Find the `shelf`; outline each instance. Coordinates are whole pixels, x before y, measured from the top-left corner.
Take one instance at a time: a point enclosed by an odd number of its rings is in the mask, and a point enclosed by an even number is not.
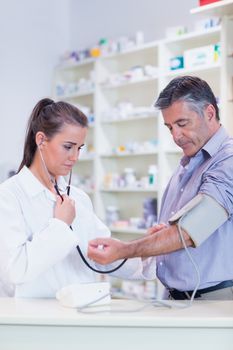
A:
[[[209,66],[205,65],[201,66],[193,68],[194,69],[188,69],[184,68],[171,71],[166,72],[165,75],[168,77],[172,77],[178,75],[183,75],[190,74],[198,72],[208,71],[216,69],[220,69],[220,64],[218,61],[218,63],[207,65]]]
[[[117,119],[107,119],[100,121],[104,124],[110,124],[121,123],[130,122],[146,120],[153,119],[157,118],[158,114],[159,113],[153,112],[155,113],[149,113],[148,111],[148,114],[138,115],[139,116],[134,115],[126,117],[127,118]]]
[[[220,34],[221,29],[221,25],[219,25],[212,28],[207,28],[209,29],[195,31],[188,33],[175,37],[165,39],[163,43],[168,45],[172,43],[179,43],[182,41],[190,40],[191,39],[203,37],[207,36],[207,37],[213,34],[219,33]]]
[[[58,65],[54,68],[57,70],[64,70],[73,69],[77,67],[81,67],[89,65],[94,64],[94,62],[97,60],[93,58],[90,58],[80,61],[70,63],[66,63]]]
[[[56,96],[56,99],[60,99],[67,100],[74,99],[79,97],[92,95],[94,94],[94,90],[88,90],[90,91],[85,91],[73,94],[67,95]]]
[[[130,80],[125,82],[114,84],[107,84],[101,83],[100,85],[103,90],[110,89],[114,89],[123,87],[128,86],[139,84],[145,84],[149,82],[154,82],[158,79],[157,75],[156,77],[146,77],[142,79],[134,80]]]
[[[139,229],[132,227],[125,228],[121,228],[113,226],[111,226],[109,227],[110,231],[111,231],[115,233],[130,234],[136,234],[145,235],[147,231],[145,230],[147,229]]]
[[[151,42],[143,44],[144,45],[136,46],[136,45],[129,49],[125,50],[121,52],[112,53],[107,55],[100,56],[101,61],[102,60],[105,60],[113,58],[117,58],[116,59],[120,57],[146,50],[156,48],[158,47],[160,41],[153,41],[155,42]]]
[[[228,16],[233,15],[233,0],[222,0],[206,5],[197,7],[190,10],[190,13],[193,14],[201,14],[207,16]]]
[[[117,192],[121,193],[126,192],[140,193],[144,193],[157,192],[158,190],[158,188],[137,188],[131,187],[133,188],[127,187],[129,188],[102,188],[101,191],[104,192]]]
[[[148,152],[139,152],[131,153],[127,152],[117,153],[101,154],[101,157],[104,158],[110,158],[133,157],[149,156],[153,156],[158,154],[158,150],[154,151]]]

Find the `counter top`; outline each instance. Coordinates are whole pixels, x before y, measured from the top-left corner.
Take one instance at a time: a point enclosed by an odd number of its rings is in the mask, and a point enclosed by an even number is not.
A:
[[[233,328],[233,301],[194,301],[191,307],[183,308],[172,307],[174,308],[159,307],[148,305],[135,301],[129,300],[112,300],[110,305],[91,307],[85,310],[88,314],[80,312],[72,308],[66,308],[60,305],[58,301],[54,299],[26,299],[0,298],[0,325],[43,325],[66,326],[95,326],[115,327],[119,326],[130,327],[181,327],[185,328],[192,327],[197,328],[201,327],[222,328]],[[178,304],[184,305],[183,301]]]

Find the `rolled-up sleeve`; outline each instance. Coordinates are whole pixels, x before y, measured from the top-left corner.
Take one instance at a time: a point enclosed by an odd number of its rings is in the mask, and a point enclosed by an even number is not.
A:
[[[229,154],[224,154],[222,158],[210,167],[203,175],[203,180],[199,192],[206,194],[214,198],[221,206],[225,208],[228,213],[230,218],[233,214],[233,153]]]
[[[132,280],[152,280],[156,279],[156,263],[155,258],[151,257],[153,258],[148,258],[143,260],[142,258],[132,258],[127,260],[119,269],[114,272],[110,274],[111,276],[123,279]],[[99,270],[104,272],[105,271],[111,270],[119,266],[122,261],[123,260],[118,260],[114,262],[114,263],[106,265],[102,265],[95,263],[95,265]]]

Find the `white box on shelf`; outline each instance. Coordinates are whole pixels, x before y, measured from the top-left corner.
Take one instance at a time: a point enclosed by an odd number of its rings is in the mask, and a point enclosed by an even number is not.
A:
[[[205,46],[192,49],[186,50],[184,52],[184,67],[187,69],[192,69],[196,67],[205,66],[216,63],[219,59],[219,49],[218,45],[209,45]]]

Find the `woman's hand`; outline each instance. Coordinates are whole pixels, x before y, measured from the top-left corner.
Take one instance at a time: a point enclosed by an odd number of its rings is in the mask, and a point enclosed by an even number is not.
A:
[[[70,198],[66,195],[63,195],[63,202],[59,195],[57,198],[56,203],[54,211],[54,217],[65,222],[70,227],[76,215],[75,205],[75,201]]]
[[[88,257],[98,263],[103,264],[107,264],[119,259],[121,259],[125,257],[124,252],[126,248],[127,243],[122,241],[111,238],[97,238],[90,241],[89,240],[88,251]]]

